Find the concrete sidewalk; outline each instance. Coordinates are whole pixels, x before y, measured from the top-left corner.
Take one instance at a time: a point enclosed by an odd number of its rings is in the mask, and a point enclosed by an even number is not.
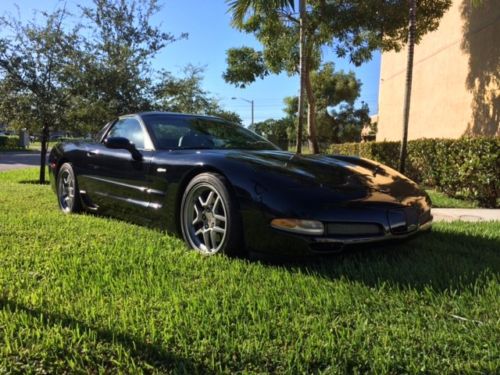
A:
[[[500,209],[465,209],[443,208],[433,208],[432,213],[435,222],[444,221],[442,222],[463,221],[471,222],[486,221],[500,221]]]

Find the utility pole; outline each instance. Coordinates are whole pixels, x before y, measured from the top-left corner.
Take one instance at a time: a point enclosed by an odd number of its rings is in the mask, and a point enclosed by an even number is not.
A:
[[[254,99],[250,100],[243,98],[233,97],[230,99],[235,100],[239,99],[242,100],[251,104],[251,125],[254,125]]]
[[[413,72],[414,50],[416,31],[416,0],[409,0],[410,9],[409,10],[409,21],[408,44],[408,51],[405,94],[404,105],[403,129],[401,146],[400,151],[399,170],[402,174],[405,172],[407,153],[408,131],[411,100],[412,80]]]
[[[254,100],[249,101],[251,102],[251,125],[254,125]]]

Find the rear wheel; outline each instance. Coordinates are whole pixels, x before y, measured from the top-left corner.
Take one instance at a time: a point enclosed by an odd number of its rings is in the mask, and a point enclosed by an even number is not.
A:
[[[234,254],[241,252],[242,245],[241,222],[237,208],[228,189],[224,177],[214,173],[202,173],[192,179],[186,188],[182,200],[180,214],[182,234],[188,245],[194,249],[206,255],[213,255],[217,253]]]
[[[57,182],[57,193],[59,206],[62,212],[67,214],[72,213],[76,213],[81,211],[81,205],[80,198],[77,181],[71,163],[64,163],[60,168],[58,173]]]

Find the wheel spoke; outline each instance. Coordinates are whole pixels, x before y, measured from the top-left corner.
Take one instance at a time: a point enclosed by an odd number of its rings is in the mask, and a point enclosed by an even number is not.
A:
[[[205,207],[205,203],[202,198],[200,194],[197,199],[201,207]]]
[[[226,221],[226,217],[218,214],[214,214],[214,218],[217,220],[225,223]]]
[[[214,199],[215,195],[214,191],[210,191],[210,192],[205,202],[205,206],[210,206],[212,203]]]
[[[196,201],[194,205],[195,217],[192,222],[193,225],[201,221],[200,218],[200,212],[196,204]]]
[[[214,229],[210,230],[210,236],[212,244],[212,248],[215,249],[217,248],[218,244],[217,245],[218,238],[217,233]]]
[[[220,227],[215,226],[215,227],[212,228],[212,231],[218,233],[223,234],[225,233],[225,229]]]
[[[212,250],[211,249],[210,240],[210,235],[208,231],[204,230],[203,233],[203,240],[204,244],[208,251]]]

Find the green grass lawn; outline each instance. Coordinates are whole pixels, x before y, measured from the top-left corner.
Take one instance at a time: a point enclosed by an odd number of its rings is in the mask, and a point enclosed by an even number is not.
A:
[[[426,189],[426,191],[429,195],[435,208],[478,208],[477,202],[457,199],[449,197],[443,193],[435,190],[430,189]]]
[[[359,250],[306,263],[268,264],[219,256],[208,258],[186,250],[181,241],[158,231],[115,220],[88,215],[66,216],[60,213],[50,187],[28,183],[36,178],[36,169],[0,173],[0,373],[122,372],[225,373],[420,373],[499,373],[500,366],[500,223],[469,223],[435,224],[433,232],[403,243]]]

